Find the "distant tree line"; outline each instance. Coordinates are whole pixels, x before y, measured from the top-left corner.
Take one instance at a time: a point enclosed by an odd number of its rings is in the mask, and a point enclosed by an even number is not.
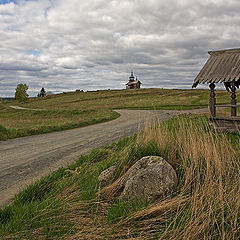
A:
[[[28,85],[24,84],[18,84],[16,90],[15,95],[15,99],[20,102],[26,102],[29,96],[27,93],[28,87],[29,89]],[[42,87],[42,88],[38,94],[37,97],[45,97],[47,95],[46,91],[44,87]]]
[[[26,102],[29,96],[27,93],[28,87],[29,89],[28,85],[24,84],[18,84],[16,90],[15,95],[15,99],[20,102]],[[54,93],[50,92],[46,92],[45,88],[43,86],[40,91],[37,95],[37,97],[46,97],[47,95],[51,95]],[[77,89],[76,88],[76,92],[84,92],[83,90]],[[63,94],[66,94],[66,92],[63,92]]]

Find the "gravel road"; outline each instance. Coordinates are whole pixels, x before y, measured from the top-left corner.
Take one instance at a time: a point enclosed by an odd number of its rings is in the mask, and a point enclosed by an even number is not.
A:
[[[138,131],[139,127],[142,126],[146,122],[150,122],[157,118],[158,120],[163,121],[179,114],[179,111],[170,111],[124,110],[117,110],[121,115],[119,118],[111,121],[95,125],[58,132],[19,138],[0,142],[0,207],[10,203],[16,193],[27,185],[31,183],[50,172],[57,169],[61,166],[65,166],[77,160],[80,155],[88,153],[92,150],[119,140],[124,137],[129,136]]]

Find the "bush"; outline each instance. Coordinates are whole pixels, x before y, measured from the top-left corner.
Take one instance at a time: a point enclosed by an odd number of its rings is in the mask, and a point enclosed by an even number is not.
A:
[[[27,94],[28,86],[25,84],[18,84],[16,90],[15,95],[15,99],[20,102],[26,102],[29,95]]]

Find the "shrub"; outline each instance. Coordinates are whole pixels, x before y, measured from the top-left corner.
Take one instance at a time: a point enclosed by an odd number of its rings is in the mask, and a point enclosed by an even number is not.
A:
[[[18,84],[16,89],[15,96],[16,100],[20,102],[26,102],[29,95],[27,94],[28,86],[25,84]]]

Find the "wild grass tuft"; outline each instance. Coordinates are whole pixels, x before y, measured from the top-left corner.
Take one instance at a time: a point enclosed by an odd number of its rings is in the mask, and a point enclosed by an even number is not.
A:
[[[51,174],[46,176],[42,178],[38,181],[28,186],[18,194],[16,196],[14,200],[17,204],[19,204],[23,205],[27,203],[30,203],[34,201],[39,201],[41,202],[47,194],[51,192],[54,188],[57,182],[62,179],[62,178],[65,174],[65,172],[63,168],[59,168],[59,169]]]
[[[149,203],[145,201],[137,200],[131,202],[127,202],[119,200],[115,200],[110,206],[107,211],[107,220],[109,224],[113,224],[125,219],[127,217],[132,213],[145,208],[149,205]]]

